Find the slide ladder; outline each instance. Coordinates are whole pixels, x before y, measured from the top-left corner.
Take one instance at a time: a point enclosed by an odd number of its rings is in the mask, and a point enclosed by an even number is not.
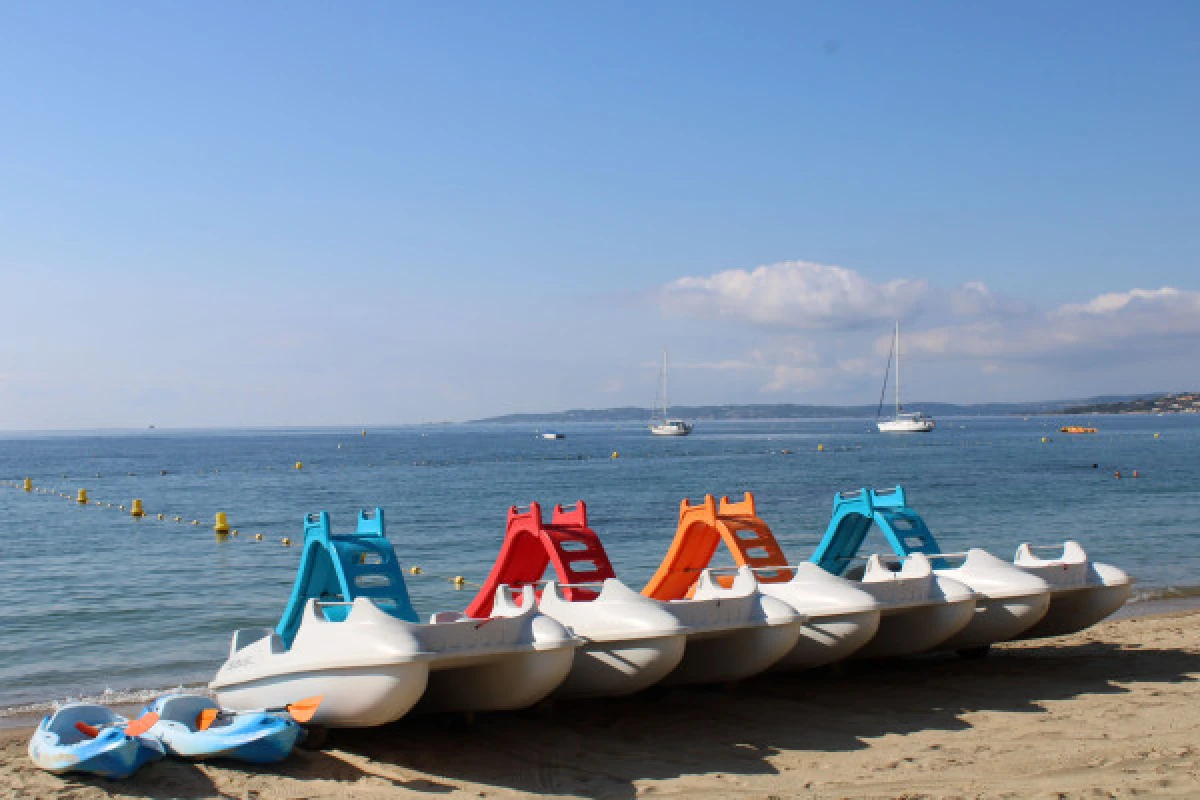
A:
[[[871,490],[867,488],[835,494],[832,516],[824,536],[810,560],[829,572],[840,576],[856,557],[872,524],[877,524],[895,553],[902,557],[918,552],[934,557],[942,552],[936,540],[919,514],[908,506],[904,489],[898,485],[892,489]]]
[[[746,491],[743,501],[735,503],[723,496],[718,504],[712,495],[706,495],[701,503],[694,505],[686,498],[681,502],[676,533],[673,542],[658,569],[642,592],[646,596],[665,601],[690,597],[700,572],[708,567],[722,540],[739,566],[748,566],[756,570],[756,577],[763,583],[776,583],[790,581],[795,573],[787,568],[788,562],[769,526],[757,516],[753,494]],[[720,576],[717,581],[723,585],[731,585],[733,576]]]
[[[548,567],[553,566],[557,579],[563,586],[563,596],[570,601],[584,601],[594,599],[598,594],[598,590],[579,584],[596,584],[615,577],[613,567],[599,538],[587,525],[586,504],[581,499],[571,510],[556,504],[549,525],[543,521],[541,505],[533,501],[524,512],[516,506],[509,507],[505,538],[499,555],[487,579],[466,611],[467,617],[486,618],[491,614],[497,588],[504,583],[515,589],[540,582]]]
[[[323,609],[327,619],[340,622],[349,612],[349,604],[357,597],[371,598],[384,611],[400,619],[416,623],[418,618],[411,604],[403,574],[398,565],[395,550],[385,534],[383,509],[360,511],[357,530],[354,534],[332,534],[329,513],[323,512],[305,515],[303,552],[292,594],[276,631],[289,648],[296,634],[308,599],[347,605],[331,605]]]

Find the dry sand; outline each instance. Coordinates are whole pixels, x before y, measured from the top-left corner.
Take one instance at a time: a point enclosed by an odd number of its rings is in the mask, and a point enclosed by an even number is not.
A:
[[[1076,636],[1003,646],[981,662],[935,657],[755,679],[730,690],[682,690],[630,700],[562,703],[538,712],[481,716],[471,725],[440,718],[413,719],[382,729],[337,733],[324,751],[300,751],[276,768],[246,768],[226,763],[199,766],[169,761],[152,764],[126,782],[58,778],[32,768],[25,753],[29,730],[0,731],[0,787],[6,797],[145,797],[316,798],[585,796],[590,797],[1103,797],[1200,795],[1200,612],[1108,622]]]

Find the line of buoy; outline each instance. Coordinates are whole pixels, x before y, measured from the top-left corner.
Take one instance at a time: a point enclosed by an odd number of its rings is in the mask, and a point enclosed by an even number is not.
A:
[[[59,496],[65,499],[73,500],[80,505],[92,505],[110,508],[114,508],[113,504],[89,498],[87,490],[83,488],[78,489],[74,497],[68,492],[33,486],[32,479],[26,478],[23,482],[9,481],[0,481],[0,485],[7,485],[33,493]],[[407,572],[413,576],[425,576],[432,579],[446,582],[454,586],[457,591],[470,587],[479,588],[483,585],[472,581],[461,575],[448,576],[427,572],[421,565],[413,564],[407,567]],[[239,530],[230,527],[227,512],[222,511],[215,514],[213,530],[219,541],[239,536]],[[141,498],[133,498],[128,511],[133,518],[142,518],[148,516]],[[295,544],[290,537],[281,537],[280,544],[285,547],[291,547]],[[159,512],[153,515],[154,519],[160,522],[167,521],[167,514]],[[174,515],[170,520],[177,524],[185,523],[185,517]],[[264,541],[266,537],[262,532],[253,534],[253,541]],[[199,520],[195,519],[186,522],[192,526],[199,526]],[[125,510],[125,505],[117,505],[118,510]]]

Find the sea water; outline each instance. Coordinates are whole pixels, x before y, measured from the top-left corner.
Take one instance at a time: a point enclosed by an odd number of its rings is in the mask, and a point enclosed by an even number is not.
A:
[[[670,544],[681,499],[755,492],[758,510],[795,562],[808,557],[826,529],[835,490],[901,485],[947,551],[979,546],[1010,559],[1018,543],[1080,540],[1095,559],[1118,564],[1138,577],[1141,597],[1191,591],[1200,581],[1200,418],[1181,416],[1070,419],[1099,427],[1095,435],[1060,434],[1061,417],[945,418],[930,435],[878,434],[867,420],[699,422],[689,438],[653,437],[639,424],[562,425],[566,439],[542,440],[530,426],[472,424],[360,430],[189,432],[150,430],[133,433],[0,435],[0,479],[19,482],[28,477],[48,494],[0,485],[0,585],[6,594],[0,632],[0,716],[32,711],[71,697],[130,699],[165,687],[204,684],[225,657],[234,628],[275,625],[288,597],[302,549],[280,544],[285,536],[300,544],[304,514],[327,509],[336,531],[352,531],[358,509],[381,507],[402,564],[423,569],[407,583],[419,613],[465,608],[499,552],[508,506],[540,501],[547,515],[554,504],[586,500],[591,527],[602,537],[619,576],[636,589],[644,585]],[[224,511],[240,536],[218,539],[211,528],[217,511]],[[119,507],[141,498],[148,516],[137,520]],[[100,506],[74,502],[80,487]],[[471,583],[458,590],[451,579],[459,574]]]

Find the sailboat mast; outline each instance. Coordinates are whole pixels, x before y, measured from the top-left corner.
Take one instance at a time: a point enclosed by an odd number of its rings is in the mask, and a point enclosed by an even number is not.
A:
[[[901,408],[901,403],[900,399],[901,391],[901,366],[900,347],[899,326],[897,321],[895,325],[896,372],[895,400],[896,416],[899,417]]]
[[[663,418],[666,419],[668,415],[668,352],[664,348],[662,380],[663,404]]]

